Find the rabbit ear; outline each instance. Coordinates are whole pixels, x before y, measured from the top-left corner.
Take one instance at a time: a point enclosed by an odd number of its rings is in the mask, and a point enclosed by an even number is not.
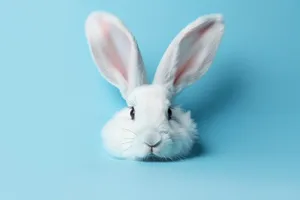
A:
[[[135,39],[122,22],[116,17],[111,14],[103,12],[93,12],[87,18],[85,26],[86,35],[91,53],[95,63],[97,66],[100,72],[106,79],[108,81],[119,89],[124,99],[126,99],[130,92],[136,87],[146,83],[147,81],[144,66],[137,43],[136,43]]]
[[[154,80],[154,84],[162,84],[173,94],[178,92],[188,85],[193,83],[197,80],[207,71],[211,64],[222,37],[224,30],[223,17],[217,14],[215,15],[208,15],[199,18],[190,24],[185,28],[176,36],[167,49],[158,67]]]

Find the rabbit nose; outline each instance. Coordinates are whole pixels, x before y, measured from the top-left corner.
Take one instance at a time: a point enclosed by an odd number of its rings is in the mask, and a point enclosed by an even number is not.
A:
[[[161,135],[157,133],[158,134],[147,134],[144,139],[144,143],[150,147],[156,147],[160,144],[162,140]]]

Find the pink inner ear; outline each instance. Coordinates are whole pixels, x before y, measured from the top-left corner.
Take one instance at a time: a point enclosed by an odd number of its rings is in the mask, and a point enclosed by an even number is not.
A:
[[[101,25],[103,30],[103,34],[107,41],[106,41],[108,45],[107,44],[106,49],[103,50],[109,60],[115,68],[119,71],[126,81],[128,80],[126,69],[123,62],[113,41],[110,34],[110,29],[109,24],[103,21]]]
[[[177,85],[180,79],[184,74],[192,65],[192,64],[195,59],[197,55],[195,53],[194,55],[190,55],[192,56],[184,63],[180,66],[179,66],[177,71],[176,72],[175,78],[174,81],[174,85]],[[196,40],[194,41],[198,41],[214,24],[215,22],[212,21],[212,22],[205,24],[206,25],[195,32],[191,32],[185,37],[196,37]],[[192,48],[193,47],[189,48],[192,49]]]

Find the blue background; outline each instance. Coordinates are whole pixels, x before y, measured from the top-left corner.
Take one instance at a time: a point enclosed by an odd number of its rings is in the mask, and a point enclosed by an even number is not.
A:
[[[199,0],[169,1],[153,0],[149,1],[127,0],[50,0],[45,1],[31,0],[2,0],[0,4],[0,95],[0,199],[5,200],[42,200],[135,199],[172,199],[300,199],[300,146],[300,95],[299,91],[300,81],[300,21],[300,0]],[[90,56],[84,34],[84,23],[87,16],[92,10],[104,10],[114,13],[124,21],[137,38],[147,67],[148,75],[152,80],[157,65],[168,44],[179,31],[189,23],[201,15],[220,12],[225,16],[226,28],[224,38],[212,67],[203,79],[187,89],[175,100],[185,108],[192,110],[193,116],[198,123],[202,144],[200,155],[181,162],[161,163],[122,161],[110,158],[101,148],[100,131],[105,122],[117,111],[125,105],[117,90],[101,78]]]

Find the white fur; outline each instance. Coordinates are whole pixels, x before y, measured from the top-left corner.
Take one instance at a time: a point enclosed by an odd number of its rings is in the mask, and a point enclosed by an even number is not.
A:
[[[224,25],[222,16],[218,14],[214,14],[200,17],[183,29],[173,40],[164,54],[161,60],[154,78],[154,83],[159,84],[163,84],[169,91],[173,95],[179,92],[184,88],[198,80],[210,67],[224,32]],[[180,69],[184,69],[181,74],[177,75]],[[177,82],[173,82],[177,79]]]
[[[100,73],[111,83],[119,89],[128,106],[116,114],[104,127],[102,131],[102,137],[105,148],[114,157],[127,159],[142,160],[151,156],[172,159],[187,156],[192,148],[197,138],[196,126],[190,116],[190,112],[186,112],[177,107],[172,109],[172,97],[182,89],[200,78],[208,69],[211,64],[223,34],[224,27],[221,15],[209,15],[199,18],[185,28],[177,35],[168,48],[161,61],[154,79],[153,84],[148,85],[142,59],[137,45],[135,39],[119,19],[111,14],[103,12],[93,12],[88,18],[86,22],[86,34],[91,52],[94,60],[99,69]],[[133,106],[135,112],[135,116],[132,120],[130,113]],[[172,111],[172,117],[168,120],[168,110],[170,107]]]
[[[134,38],[127,28],[123,24],[119,19],[111,14],[104,12],[93,12],[88,17],[85,24],[86,34],[91,54],[99,70],[105,79],[118,88],[122,94],[123,98],[127,98],[128,94],[135,88],[143,84],[147,83],[143,61],[140,54],[139,48]],[[125,71],[122,73],[121,68]]]
[[[184,156],[188,154],[196,137],[196,125],[190,117],[190,112],[185,112],[178,108],[173,108],[173,115],[172,120],[168,121],[166,112],[170,104],[169,100],[167,98],[166,91],[163,87],[156,85],[149,85],[145,86],[141,86],[134,91],[129,98],[129,106],[135,106],[136,113],[135,114],[136,118],[133,122],[129,114],[130,110],[129,108],[125,108],[114,116],[113,119],[106,124],[102,132],[103,140],[106,148],[113,156],[121,158],[142,159],[148,156],[150,152],[150,148],[145,143],[145,141],[150,141],[159,135],[163,138],[161,144],[153,149],[153,154],[159,157],[172,159],[178,157]]]

